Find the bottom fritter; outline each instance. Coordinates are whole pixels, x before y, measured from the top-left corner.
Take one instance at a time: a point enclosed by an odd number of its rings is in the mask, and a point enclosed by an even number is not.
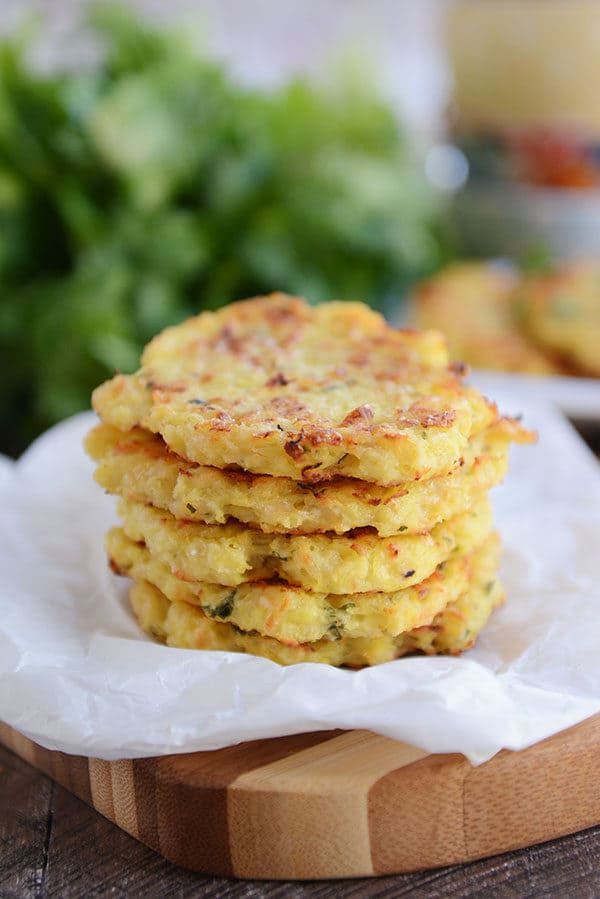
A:
[[[242,652],[262,656],[284,665],[305,662],[318,662],[355,668],[382,663],[412,653],[439,654],[457,654],[471,647],[493,611],[503,600],[503,589],[496,577],[499,541],[494,535],[489,544],[490,551],[474,556],[469,585],[465,592],[435,617],[431,624],[394,636],[325,639],[298,645],[288,645],[273,638],[242,630],[234,625],[213,620],[206,616],[199,607],[180,601],[170,602],[160,590],[143,579],[135,583],[130,594],[131,604],[141,626],[144,630],[173,647]]]

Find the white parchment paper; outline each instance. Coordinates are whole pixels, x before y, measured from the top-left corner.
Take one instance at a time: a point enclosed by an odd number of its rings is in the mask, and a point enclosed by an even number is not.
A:
[[[436,752],[459,751],[478,764],[503,748],[520,749],[600,711],[600,465],[558,412],[537,402],[533,388],[486,376],[484,386],[507,413],[524,413],[526,423],[540,431],[537,447],[514,447],[508,481],[494,491],[496,519],[506,544],[502,572],[509,599],[504,608],[496,612],[475,649],[458,658],[411,658],[356,672],[311,663],[284,668],[266,660],[238,654],[178,650],[154,644],[140,632],[126,605],[127,582],[110,574],[103,550],[103,533],[115,521],[114,503],[92,480],[93,464],[82,454],[81,439],[94,420],[90,413],[67,421],[41,437],[17,463],[0,462],[0,718],[45,747],[109,759],[218,748],[245,740],[329,728],[366,728]]]

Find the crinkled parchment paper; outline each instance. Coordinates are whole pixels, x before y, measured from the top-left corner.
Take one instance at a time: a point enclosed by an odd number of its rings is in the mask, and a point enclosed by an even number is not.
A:
[[[541,433],[537,447],[514,447],[508,481],[494,492],[496,519],[506,544],[502,572],[508,596],[507,605],[495,614],[475,649],[458,658],[408,658],[354,673],[311,663],[284,668],[266,660],[244,655],[181,650],[154,644],[140,632],[126,605],[127,582],[108,572],[103,546],[104,531],[115,521],[114,503],[92,480],[93,464],[82,454],[81,439],[95,419],[91,414],[75,417],[47,433],[15,464],[0,459],[0,718],[45,747],[109,759],[218,748],[245,740],[328,728],[366,728],[436,752],[459,751],[478,764],[504,747],[520,749],[600,711],[600,466],[559,413],[538,403],[531,388],[487,376],[483,385],[508,413],[524,413],[525,422]]]

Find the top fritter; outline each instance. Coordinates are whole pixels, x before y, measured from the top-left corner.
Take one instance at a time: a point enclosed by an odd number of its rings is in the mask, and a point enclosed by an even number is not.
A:
[[[105,421],[124,431],[139,426],[161,435],[171,450],[192,461],[221,468],[236,467],[258,473],[285,476],[311,483],[343,475],[387,485],[449,472],[457,464],[470,438],[498,418],[496,407],[461,382],[462,367],[449,365],[445,341],[437,331],[395,330],[379,315],[362,304],[335,302],[312,308],[302,300],[278,293],[230,305],[216,313],[207,312],[163,332],[144,349],[141,369],[132,376],[119,375],[97,388],[92,405]]]

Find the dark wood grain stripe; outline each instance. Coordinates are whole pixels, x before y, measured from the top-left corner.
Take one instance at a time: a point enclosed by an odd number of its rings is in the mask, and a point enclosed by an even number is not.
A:
[[[36,754],[36,767],[45,771],[59,784],[72,791],[71,778],[70,774],[71,770],[71,758],[58,751],[50,752],[38,746]],[[43,752],[41,763],[37,760]]]
[[[156,800],[156,759],[136,759],[133,763],[133,774],[135,801],[137,809],[138,829],[138,836],[139,840],[159,852],[160,846]]]
[[[448,864],[464,858],[466,853],[463,814],[463,784],[470,765],[462,755],[430,755],[419,761],[388,773],[370,788],[368,799],[368,809],[370,840],[374,873],[381,874],[401,871],[411,871]]]
[[[88,759],[80,756],[73,756],[41,747],[7,726],[0,721],[0,742],[39,770],[48,775],[87,803],[91,805],[91,796]]]
[[[70,783],[68,788],[76,795],[88,804],[92,805],[92,798],[89,773],[89,759],[77,756],[68,756],[69,778]]]

